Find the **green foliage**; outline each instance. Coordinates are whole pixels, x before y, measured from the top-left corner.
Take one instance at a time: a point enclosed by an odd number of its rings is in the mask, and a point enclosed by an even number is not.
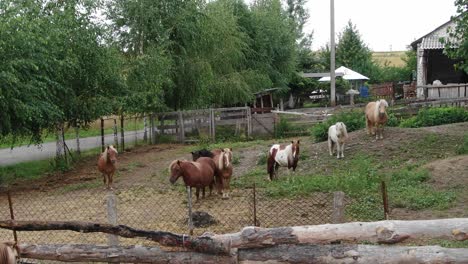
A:
[[[456,153],[459,155],[463,155],[468,154],[468,134],[465,134],[463,140],[460,145],[458,145],[456,149]]]
[[[445,47],[444,52],[448,54],[453,59],[459,60],[459,63],[456,64],[456,68],[462,70],[466,73],[468,73],[468,0],[455,0],[455,5],[457,9],[457,15],[452,18],[456,24],[455,28],[449,29],[449,39],[442,39],[445,43]]]
[[[379,164],[369,156],[359,155],[349,160],[346,166],[335,168],[334,173],[330,175],[313,175],[307,174],[303,175],[283,176],[276,180],[267,184],[261,182],[265,182],[260,171],[262,168],[264,178],[266,173],[262,167],[243,178],[244,183],[256,181],[259,187],[264,188],[266,193],[272,197],[288,197],[305,196],[314,192],[325,192],[344,191],[353,201],[347,208],[346,213],[352,219],[366,221],[383,219],[382,206],[382,200],[380,192],[381,181],[385,180],[387,184],[390,206],[419,210],[431,208],[438,209],[445,209],[451,206],[457,197],[453,191],[437,191],[427,182],[430,176],[427,170],[421,170],[408,166],[390,174],[382,173],[379,169]]]
[[[468,121],[468,111],[463,108],[451,107],[442,107],[440,108],[426,108],[420,109],[417,115],[405,120],[401,122],[400,127],[413,128],[432,126]]]
[[[370,50],[361,38],[359,32],[350,20],[344,30],[339,34],[338,39],[338,43],[336,47],[336,62],[337,66],[344,66],[354,70],[368,76],[372,79],[372,69],[375,65],[372,60],[372,54]]]
[[[386,126],[393,127],[397,127],[399,126],[401,121],[395,116],[395,114],[390,112],[389,114],[388,112],[388,120],[386,124]]]
[[[328,136],[328,131],[329,127],[337,122],[342,122],[346,125],[348,133],[365,127],[365,118],[364,114],[360,111],[351,111],[347,112],[342,112],[332,116],[325,121],[319,124],[315,125],[311,128],[311,134],[317,143],[318,142],[327,140]]]

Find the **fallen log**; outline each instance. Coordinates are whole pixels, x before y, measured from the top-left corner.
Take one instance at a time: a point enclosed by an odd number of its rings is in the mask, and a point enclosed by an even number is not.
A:
[[[352,245],[279,245],[269,248],[240,249],[238,252],[238,259],[239,263],[260,263],[264,262],[273,263],[311,263],[318,264],[325,263],[330,264],[337,263],[342,264],[351,263],[355,264],[360,263],[377,263],[382,264],[405,263],[418,263],[433,264],[448,263],[455,264],[468,262],[468,249],[464,248],[460,249],[444,248],[437,246],[407,247],[398,246]]]
[[[21,257],[26,258],[42,260],[52,260],[66,262],[105,262],[138,263],[211,263],[215,264],[220,263],[237,263],[235,255],[219,255],[203,253],[182,251],[166,251],[162,250],[158,247],[134,246],[121,246],[87,245],[80,244],[72,245],[63,244],[53,245],[42,245],[20,244]]]
[[[456,218],[452,219],[422,220],[407,221],[390,220],[375,222],[356,222],[340,224],[331,224],[308,226],[287,227],[273,228],[246,227],[240,232],[232,234],[212,235],[213,239],[222,243],[230,245],[231,248],[246,248],[271,246],[279,244],[326,244],[338,241],[356,243],[367,241],[384,244],[394,244],[409,239],[436,238],[463,241],[468,239],[468,218]]]
[[[203,237],[203,236],[194,238],[187,235],[183,235],[175,234],[170,232],[141,230],[122,225],[114,225],[108,224],[73,221],[22,221],[9,220],[5,221],[0,221],[0,228],[11,229],[18,231],[37,231],[60,230],[68,230],[85,233],[98,232],[117,235],[123,237],[130,238],[141,237],[153,241],[158,242],[160,245],[172,247],[183,247],[198,252],[204,252],[214,254],[227,254],[231,251],[227,247],[219,242],[208,237]]]
[[[44,260],[56,260],[66,262],[114,262],[147,263],[248,263],[332,263],[378,263],[382,264],[401,263],[423,263],[427,264],[436,263],[468,263],[468,249],[464,248],[460,249],[443,248],[438,246],[406,247],[381,245],[278,245],[267,248],[240,249],[230,255],[216,255],[194,252],[184,252],[164,251],[157,247],[131,246],[62,245],[36,245],[20,244],[21,257]]]
[[[432,238],[446,239],[462,241],[468,239],[468,218],[456,218],[452,219],[422,220],[407,221],[390,220],[375,222],[356,222],[340,224],[271,228],[247,227],[237,233],[216,235],[208,234],[198,237],[192,237],[159,231],[150,231],[135,229],[128,226],[78,222],[13,221],[15,220],[0,221],[0,228],[14,229],[20,231],[69,230],[80,232],[102,232],[129,238],[138,237],[143,237],[159,243],[164,246],[175,246],[182,247],[199,252],[204,252],[214,254],[229,254],[232,248],[270,247],[279,244],[326,244],[338,241],[357,243],[364,241],[386,244],[394,244],[409,239]]]

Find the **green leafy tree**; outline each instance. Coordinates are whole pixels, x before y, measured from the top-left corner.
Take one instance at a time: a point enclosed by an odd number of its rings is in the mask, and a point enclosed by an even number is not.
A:
[[[468,0],[456,0],[455,5],[457,9],[457,16],[452,18],[456,24],[455,28],[450,29],[449,34],[450,38],[447,40],[443,40],[446,42],[445,51],[451,58],[461,61],[455,65],[456,67],[468,73]]]
[[[372,62],[372,54],[370,50],[361,38],[360,34],[355,25],[354,26],[350,20],[347,25],[343,31],[339,34],[338,39],[338,43],[336,47],[336,62],[337,66],[344,66],[350,68],[355,71],[359,72],[371,78],[373,74],[375,74],[376,65]]]

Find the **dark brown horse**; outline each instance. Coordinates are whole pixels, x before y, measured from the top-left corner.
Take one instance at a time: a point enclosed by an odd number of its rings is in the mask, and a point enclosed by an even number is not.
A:
[[[210,158],[205,157],[201,157],[195,162],[191,161],[175,160],[170,164],[169,169],[171,173],[170,181],[173,185],[181,175],[186,186],[190,187],[196,187],[196,194],[197,202],[199,199],[199,189],[208,186],[210,189],[210,195],[214,184],[214,180],[216,168],[214,161]]]
[[[113,177],[114,174],[116,169],[117,159],[117,155],[118,153],[116,149],[111,145],[109,146],[108,146],[100,156],[98,160],[98,169],[103,175],[103,181],[106,186],[107,189],[112,189]]]
[[[287,167],[288,169],[292,168],[294,172],[298,163],[299,157],[300,147],[300,141],[298,140],[296,141],[291,141],[291,144],[285,145],[276,144],[271,147],[268,154],[267,167],[267,171],[269,174],[269,180],[273,180],[277,176],[277,172],[279,167]]]

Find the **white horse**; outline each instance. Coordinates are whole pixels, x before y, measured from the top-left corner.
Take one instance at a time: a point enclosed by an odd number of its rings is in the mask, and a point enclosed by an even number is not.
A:
[[[329,127],[328,134],[328,144],[329,152],[330,156],[333,156],[334,145],[336,145],[337,151],[337,158],[344,158],[344,153],[345,143],[348,137],[347,130],[345,124],[342,122],[337,122],[336,124]]]
[[[380,99],[375,102],[371,102],[366,105],[365,111],[366,121],[366,125],[368,132],[368,134],[376,136],[376,140],[380,138],[383,139],[383,133],[384,127],[387,122],[388,118],[386,111],[386,107],[388,107],[388,102],[384,99]]]
[[[295,141],[291,141],[291,144],[285,145],[276,144],[271,147],[268,153],[267,170],[269,174],[269,180],[273,180],[276,175],[279,166],[291,168],[295,171],[299,158],[299,154],[300,150],[299,148],[300,140]]]

